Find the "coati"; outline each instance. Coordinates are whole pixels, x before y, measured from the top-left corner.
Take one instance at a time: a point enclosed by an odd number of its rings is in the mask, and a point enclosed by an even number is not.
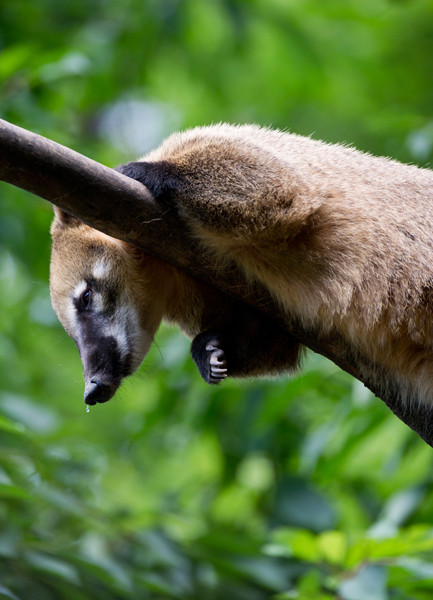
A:
[[[336,336],[349,350],[354,364],[366,378],[374,379],[382,393],[392,392],[398,400],[430,403],[433,396],[433,285],[433,172],[365,154],[344,145],[331,145],[293,134],[252,126],[215,125],[174,134],[141,160],[122,165],[116,170],[145,184],[157,200],[176,211],[180,224],[208,250],[240,268],[250,281],[257,281],[267,289],[287,316],[287,321],[298,323],[314,335]],[[50,283],[52,303],[60,320],[79,348],[84,370],[86,404],[106,401],[112,397],[124,377],[132,373],[145,357],[161,320],[177,323],[192,340],[191,352],[201,374],[208,383],[218,383],[228,376],[251,376],[291,371],[297,367],[302,349],[296,340],[251,309],[193,279],[176,268],[95,230],[57,208],[51,231],[53,240]]]

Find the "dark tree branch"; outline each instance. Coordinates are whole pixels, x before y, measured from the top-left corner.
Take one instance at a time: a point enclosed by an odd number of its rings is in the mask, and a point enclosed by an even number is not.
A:
[[[174,214],[158,204],[148,190],[141,184],[55,142],[4,121],[0,119],[0,179],[22,188],[50,201],[89,225],[107,234],[136,246],[226,293],[253,306],[286,329],[304,345],[330,359],[344,370],[361,380],[373,393],[377,393],[374,382],[366,380],[359,371],[359,366],[342,340],[325,337],[318,340],[292,322],[288,324],[280,310],[266,291],[248,283],[240,272],[222,265],[194,240],[190,237]],[[411,412],[393,398],[381,396],[383,401],[405,422],[432,446],[433,432],[426,424],[431,422],[432,412],[424,407],[413,407]]]

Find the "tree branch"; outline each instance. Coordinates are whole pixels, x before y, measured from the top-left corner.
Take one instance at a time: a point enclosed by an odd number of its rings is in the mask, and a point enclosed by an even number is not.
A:
[[[221,264],[192,238],[187,233],[174,214],[158,204],[148,190],[142,184],[46,138],[0,120],[0,179],[31,192],[55,204],[89,225],[111,236],[125,241],[185,271],[190,275],[211,285],[223,292],[253,306],[289,332],[304,345],[330,359],[344,370],[361,380],[373,393],[377,393],[376,384],[361,375],[356,362],[341,339],[326,337],[318,339],[293,323],[288,323],[281,311],[264,289],[251,285],[239,271]],[[382,395],[382,399],[400,418],[417,432],[428,444],[433,445],[432,416],[432,411],[424,406],[413,407],[409,410],[393,398]]]

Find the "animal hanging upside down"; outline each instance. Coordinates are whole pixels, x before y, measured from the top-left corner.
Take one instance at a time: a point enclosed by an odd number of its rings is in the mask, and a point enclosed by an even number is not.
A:
[[[180,223],[207,249],[236,264],[250,280],[261,282],[289,318],[314,335],[335,335],[348,347],[355,367],[384,394],[392,393],[401,402],[433,403],[433,172],[364,154],[353,149],[254,126],[217,125],[175,134],[143,159],[117,167],[120,172],[142,182],[160,202],[176,209]],[[97,231],[57,208],[52,226],[51,299],[60,321],[78,346],[84,370],[86,404],[108,401],[125,378],[137,369],[148,351],[162,319],[176,324],[193,339],[191,353],[205,382],[218,383],[228,376],[255,376],[279,373],[297,368],[301,351],[300,343],[253,310],[200,283],[179,270],[127,244]]]

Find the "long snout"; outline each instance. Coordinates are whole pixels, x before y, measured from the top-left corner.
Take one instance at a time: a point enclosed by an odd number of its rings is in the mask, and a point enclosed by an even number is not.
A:
[[[84,402],[88,405],[94,405],[97,403],[103,403],[109,400],[113,397],[119,386],[120,385],[105,383],[96,379],[93,379],[85,383],[84,398]]]
[[[122,358],[116,339],[110,335],[99,339],[97,344],[84,343],[78,344],[83,370],[85,384],[84,397],[84,402],[88,405],[93,405],[106,402],[112,398],[119,387],[124,377],[129,374],[128,361]]]

